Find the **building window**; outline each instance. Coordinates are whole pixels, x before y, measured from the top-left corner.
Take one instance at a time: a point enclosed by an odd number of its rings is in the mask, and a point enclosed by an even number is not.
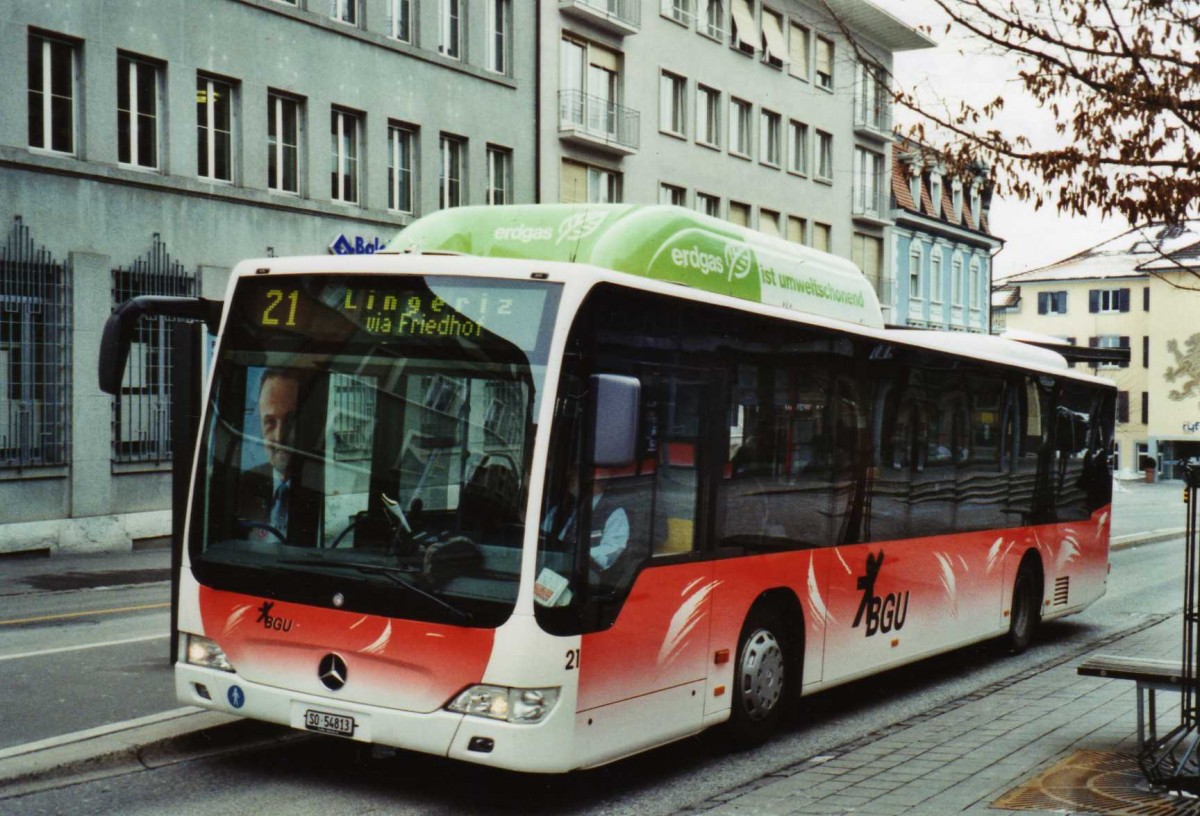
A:
[[[981,191],[979,182],[974,182],[971,186],[969,197],[969,205],[972,225],[976,229],[983,230],[980,219],[981,211]]]
[[[961,257],[955,253],[952,258],[951,281],[951,299],[954,306],[961,307],[963,304],[963,265]]]
[[[788,55],[788,46],[783,33],[783,15],[763,7],[761,16],[763,57],[765,62],[776,68],[782,68]]]
[[[359,10],[358,8],[359,0],[331,0],[331,18],[336,21],[350,25],[357,26],[359,19]]]
[[[954,179],[951,186],[952,219],[957,222],[961,222],[963,213],[963,193],[961,181]]]
[[[778,237],[780,236],[780,215],[778,212],[764,208],[760,208],[758,224],[759,231],[767,235]]]
[[[18,215],[6,245],[0,243],[0,469],[67,464],[69,449],[69,419],[70,349],[68,345],[71,336],[70,281],[63,264],[56,262],[45,248],[37,248]]]
[[[721,95],[719,91],[698,84],[697,89],[697,109],[696,138],[699,143],[715,147],[719,147],[720,125],[720,105]]]
[[[199,177],[217,181],[231,182],[233,178],[233,142],[232,138],[233,104],[233,87],[228,83],[198,75],[196,89],[197,115],[197,172]]]
[[[113,401],[113,461],[119,463],[165,463],[172,459],[171,413],[173,352],[172,333],[173,320],[160,316],[142,318],[134,333],[119,395]],[[152,249],[129,267],[113,269],[113,307],[141,295],[190,296],[198,295],[198,284],[195,274],[187,271],[179,261],[172,261],[156,232]]]
[[[910,299],[922,299],[921,275],[923,263],[923,254],[920,246],[915,243],[910,248],[909,258],[908,279],[908,290]]]
[[[858,75],[856,107],[856,124],[876,132],[885,133],[889,131],[889,116],[888,104],[890,97],[885,73],[879,65],[860,62],[857,67]]]
[[[832,244],[832,226],[828,224],[814,221],[813,225],[812,242],[812,246],[821,251],[830,252]]]
[[[661,11],[662,15],[671,19],[684,25],[690,25],[692,17],[691,4],[691,0],[662,0]]]
[[[807,227],[807,223],[805,219],[794,216],[788,216],[787,221],[787,230],[786,239],[798,244],[804,244],[806,240]]]
[[[1113,335],[1100,335],[1089,339],[1089,345],[1094,348],[1109,349],[1128,349],[1130,346],[1130,338],[1127,336]],[[1120,363],[1103,363],[1098,367],[1105,368],[1109,368],[1118,367],[1123,368],[1128,367],[1128,362]]]
[[[389,29],[392,37],[403,42],[412,43],[412,0],[389,0]]]
[[[673,135],[684,136],[686,127],[686,103],[687,83],[684,77],[664,71],[660,77],[660,129]]]
[[[825,131],[817,130],[817,141],[816,178],[823,181],[833,181],[833,136]]]
[[[878,237],[855,232],[852,237],[852,260],[862,271],[865,277],[876,292],[881,302],[889,301],[883,287],[882,272],[883,240]]]
[[[636,132],[627,132],[632,128],[636,131],[637,118],[631,119],[618,103],[621,58],[618,53],[594,44],[564,37],[560,45],[560,124],[582,127],[586,132],[636,146]]]
[[[816,83],[818,87],[832,91],[833,85],[834,45],[832,41],[818,36],[816,42]]]
[[[749,157],[751,146],[751,125],[752,107],[751,103],[731,97],[730,102],[730,142],[729,149],[732,154]]]
[[[659,204],[678,206],[686,206],[686,189],[681,187],[661,182],[659,190]]]
[[[488,0],[488,44],[487,65],[490,70],[506,76],[510,71],[511,32],[512,28],[511,17],[511,0]]]
[[[803,175],[808,175],[808,125],[791,119],[789,126],[789,162],[788,171]]]
[[[439,179],[439,209],[459,206],[465,203],[464,187],[466,148],[465,140],[443,134],[440,138],[439,149],[440,164]]]
[[[979,258],[971,258],[968,271],[970,286],[969,305],[972,310],[980,310],[982,305],[982,294],[985,282],[983,278],[981,264]]]
[[[777,167],[781,165],[782,139],[780,114],[766,110],[760,110],[760,128],[759,132],[760,142],[759,158],[764,163]]]
[[[700,31],[708,37],[720,40],[724,38],[725,28],[724,0],[700,0],[702,6]]]
[[[707,215],[716,218],[720,218],[720,197],[704,193],[696,192],[696,209]]]
[[[859,148],[855,148],[855,169],[854,214],[878,217],[882,216],[882,205],[883,155]]]
[[[931,204],[933,209],[932,214],[935,218],[941,218],[944,211],[942,204],[943,191],[942,178],[940,173],[936,172],[931,172],[929,181]]]
[[[68,154],[76,153],[76,124],[78,116],[78,80],[79,46],[37,35],[30,35],[28,50],[28,81],[29,143],[30,147]]]
[[[564,160],[562,166],[562,203],[616,203],[620,202],[619,174],[600,168],[575,162]]]
[[[1130,291],[1127,287],[1118,289],[1094,289],[1089,291],[1089,313],[1122,313],[1130,311]]]
[[[759,42],[759,35],[755,19],[755,13],[752,0],[732,0],[731,13],[732,18],[731,29],[731,45],[746,54],[753,55]]]
[[[297,99],[271,92],[268,97],[268,188],[274,191],[299,194],[299,167],[300,112],[301,104]]]
[[[751,205],[730,200],[728,220],[737,225],[745,227],[749,227]]]
[[[488,145],[487,150],[487,164],[488,180],[487,201],[488,205],[501,205],[513,203],[512,180],[512,151],[505,148]]]
[[[122,164],[151,169],[159,167],[159,117],[162,67],[156,64],[119,54],[117,68],[118,161]]]
[[[416,138],[415,130],[406,126],[393,124],[389,125],[388,134],[389,161],[388,166],[388,206],[391,210],[407,213],[414,213],[413,198],[413,173]]]
[[[944,298],[943,256],[941,250],[934,246],[931,256],[930,273],[931,301],[935,303],[942,303]]]
[[[791,75],[807,81],[809,77],[810,32],[806,27],[790,22],[789,27],[788,49],[789,53],[789,71]]]
[[[460,59],[461,55],[462,28],[461,9],[461,0],[439,0],[439,41],[438,52],[444,56],[455,59]]]
[[[359,200],[359,167],[361,119],[360,115],[334,108],[331,114],[331,181],[330,196],[333,201],[356,204]]]
[[[1050,314],[1063,315],[1067,313],[1067,291],[1055,291],[1051,292],[1038,292],[1038,315],[1046,315]]]

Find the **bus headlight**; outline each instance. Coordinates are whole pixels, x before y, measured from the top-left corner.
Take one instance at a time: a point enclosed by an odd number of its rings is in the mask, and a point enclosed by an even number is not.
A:
[[[186,634],[185,659],[187,663],[204,667],[217,669],[228,672],[234,672],[235,670],[223,651],[213,640],[193,634]]]
[[[516,723],[538,723],[551,712],[559,697],[558,687],[550,688],[520,689],[488,685],[477,685],[465,689],[447,705],[448,710],[460,713],[484,717]]]

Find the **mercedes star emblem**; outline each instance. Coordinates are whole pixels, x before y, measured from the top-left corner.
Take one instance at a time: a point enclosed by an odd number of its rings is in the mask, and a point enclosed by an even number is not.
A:
[[[348,671],[345,661],[338,655],[334,653],[329,653],[321,659],[318,668],[318,677],[325,686],[331,690],[337,691],[343,687],[347,681]]]

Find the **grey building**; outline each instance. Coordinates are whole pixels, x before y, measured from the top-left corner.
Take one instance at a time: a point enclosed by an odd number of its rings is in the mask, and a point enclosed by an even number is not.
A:
[[[58,0],[10,0],[0,6],[0,69],[13,80],[0,87],[0,496],[0,552],[117,547],[167,533],[170,500],[169,333],[149,322],[137,338],[121,398],[100,393],[95,374],[100,329],[115,303],[138,294],[222,294],[232,265],[245,257],[373,250],[413,218],[446,205],[534,201],[536,193],[534,145],[536,52],[534,4],[518,0]]]
[[[853,259],[883,294],[887,268],[885,229],[891,224],[888,206],[892,128],[888,82],[894,52],[932,46],[934,42],[865,0],[555,0],[541,3],[541,174],[539,189],[541,201],[674,203]]]

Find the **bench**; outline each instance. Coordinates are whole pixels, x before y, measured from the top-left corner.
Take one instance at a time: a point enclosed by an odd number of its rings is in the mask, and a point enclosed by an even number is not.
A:
[[[1136,682],[1137,708],[1138,748],[1140,754],[1146,742],[1148,723],[1150,743],[1157,742],[1155,695],[1157,691],[1181,691],[1184,680],[1182,663],[1178,661],[1098,655],[1087,659],[1077,667],[1077,675],[1129,680]],[[1147,699],[1149,717],[1144,716]]]

